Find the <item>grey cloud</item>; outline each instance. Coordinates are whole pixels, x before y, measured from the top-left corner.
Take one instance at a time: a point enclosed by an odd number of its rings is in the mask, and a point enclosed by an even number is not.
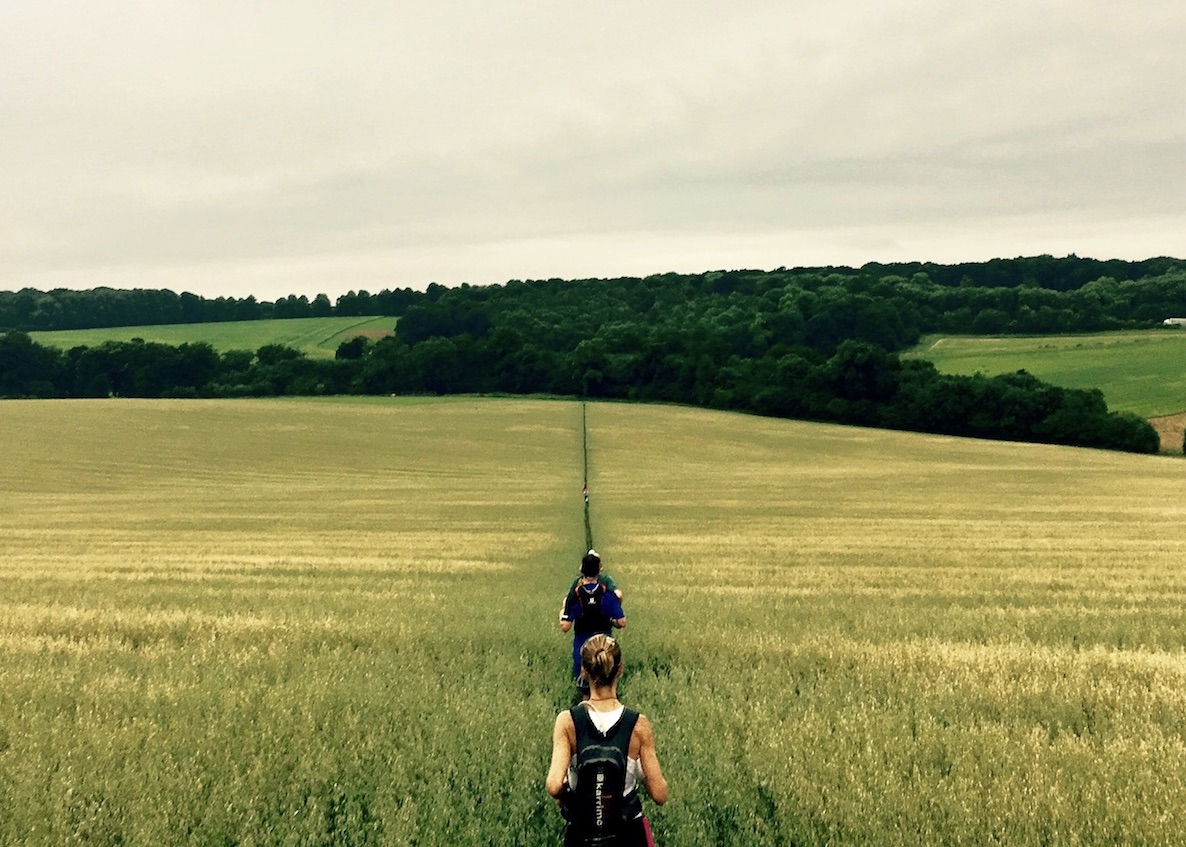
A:
[[[530,276],[581,275],[904,258],[959,259],[1038,252],[1181,254],[1186,172],[1186,115],[1178,106],[1186,77],[1177,55],[1186,32],[1186,10],[1167,4],[1000,0],[786,4],[767,0],[607,3],[584,7],[541,2],[327,3],[86,4],[61,0],[18,6],[0,36],[0,288],[58,277],[85,280],[121,267],[119,281],[183,273],[192,288],[262,285],[274,272],[308,285],[347,290],[353,277],[402,284]]]

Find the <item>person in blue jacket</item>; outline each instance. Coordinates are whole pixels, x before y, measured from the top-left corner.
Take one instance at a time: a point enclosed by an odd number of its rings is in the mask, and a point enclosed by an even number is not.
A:
[[[618,596],[599,580],[600,562],[598,558],[588,556],[582,561],[581,574],[574,588],[566,598],[560,617],[560,628],[563,633],[573,632],[573,677],[582,692],[587,692],[588,684],[581,674],[581,649],[589,638],[597,634],[611,635],[614,629],[626,628],[626,617]]]

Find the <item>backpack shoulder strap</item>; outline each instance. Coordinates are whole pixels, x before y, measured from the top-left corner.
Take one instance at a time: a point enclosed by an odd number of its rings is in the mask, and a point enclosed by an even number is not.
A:
[[[578,752],[580,748],[582,737],[587,735],[590,730],[596,731],[596,727],[592,723],[591,717],[589,717],[587,708],[580,703],[571,707],[569,711],[573,721],[576,734]]]
[[[581,584],[579,583],[576,589],[578,596],[585,596],[589,597],[600,596],[604,594],[606,589],[605,584],[599,581],[590,585]],[[588,590],[583,590],[587,588]]]
[[[624,707],[622,715],[614,731],[620,731],[624,737],[624,751],[628,757],[629,747],[629,743],[638,720],[640,716],[640,713],[628,707]]]
[[[623,707],[623,712],[619,719],[610,729],[608,733],[602,733],[593,722],[587,707],[579,703],[569,710],[573,720],[576,737],[578,754],[582,746],[582,741],[592,738],[607,741],[612,738],[621,746],[624,753],[628,756],[629,742],[640,713],[628,707]]]

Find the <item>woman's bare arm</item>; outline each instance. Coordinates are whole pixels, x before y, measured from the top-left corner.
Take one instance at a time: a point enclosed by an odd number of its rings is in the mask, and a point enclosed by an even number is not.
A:
[[[644,776],[644,781],[648,794],[655,803],[662,805],[668,800],[668,786],[661,769],[657,754],[653,729],[645,715],[640,715],[635,728],[639,741],[639,758]]]
[[[575,745],[575,729],[571,715],[568,711],[558,713],[553,732],[553,743],[551,760],[545,786],[549,796],[559,797],[563,790]]]

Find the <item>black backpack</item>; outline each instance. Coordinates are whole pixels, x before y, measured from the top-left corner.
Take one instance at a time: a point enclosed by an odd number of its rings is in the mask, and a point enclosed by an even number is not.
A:
[[[596,633],[606,633],[612,630],[611,618],[604,610],[604,599],[606,592],[606,587],[603,583],[599,582],[592,586],[587,586],[580,584],[575,588],[575,592],[580,613],[576,618],[574,624],[574,629],[577,634]]]
[[[583,704],[570,709],[576,733],[576,786],[568,800],[566,817],[572,832],[582,844],[591,847],[606,847],[615,844],[626,823],[642,814],[641,801],[637,790],[624,798],[624,792],[630,739],[639,716],[638,712],[625,707],[618,721],[605,734],[597,729]]]

